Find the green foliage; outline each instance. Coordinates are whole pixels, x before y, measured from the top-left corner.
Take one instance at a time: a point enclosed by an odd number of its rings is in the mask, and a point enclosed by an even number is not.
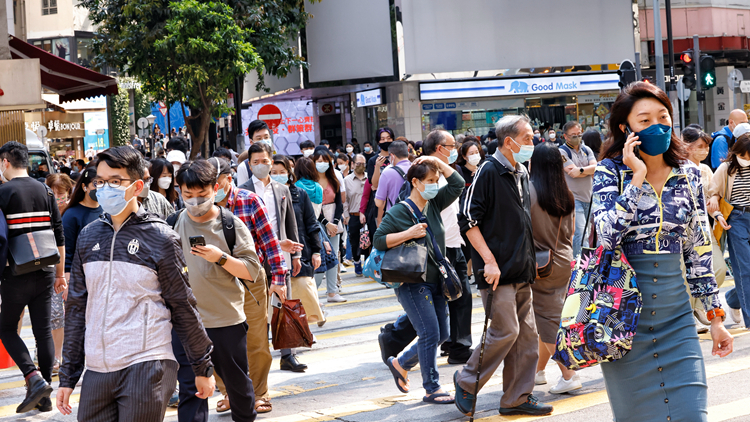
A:
[[[118,95],[112,96],[111,106],[112,104],[111,116],[112,120],[113,142],[113,146],[122,146],[127,144],[130,140],[128,117],[129,99],[127,90],[119,89]]]

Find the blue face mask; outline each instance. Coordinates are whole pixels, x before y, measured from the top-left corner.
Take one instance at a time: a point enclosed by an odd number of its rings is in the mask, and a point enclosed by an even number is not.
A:
[[[439,187],[437,183],[432,183],[434,184],[424,184],[425,188],[424,191],[420,192],[421,196],[426,200],[430,200],[436,197],[437,194],[439,190]]]
[[[105,186],[96,190],[97,201],[102,208],[104,212],[113,216],[120,215],[126,207],[129,201],[124,200],[127,188],[123,187],[115,188],[105,185]]]
[[[214,201],[214,203],[219,203],[223,201],[226,197],[227,194],[223,188],[220,188],[215,196]]]
[[[449,164],[453,164],[457,159],[458,157],[458,153],[457,149],[453,148],[455,149],[451,150],[448,158]]]
[[[644,153],[651,156],[655,156],[665,153],[669,148],[671,141],[672,128],[669,126],[657,123],[650,126],[644,130],[636,133],[641,143],[639,149]]]
[[[533,154],[534,150],[534,146],[530,145],[519,145],[512,137],[511,139],[515,145],[519,146],[520,150],[518,153],[512,152],[515,161],[519,163],[525,163],[530,159]]]
[[[283,185],[286,185],[288,181],[288,175],[286,174],[279,174],[275,175],[270,175],[271,179]]]
[[[316,163],[316,167],[318,172],[320,173],[324,173],[329,169],[330,165],[330,164],[326,162],[324,163]]]

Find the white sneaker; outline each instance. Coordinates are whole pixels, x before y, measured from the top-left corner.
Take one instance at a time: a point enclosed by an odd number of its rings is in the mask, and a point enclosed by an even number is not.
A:
[[[546,375],[545,371],[543,370],[538,372],[537,371],[535,378],[535,385],[542,385],[547,384]]]
[[[703,334],[708,332],[709,331],[708,326],[704,325],[698,318],[694,317],[696,329],[698,334]]]
[[[346,267],[342,264],[339,264],[339,272],[346,273],[344,272],[348,272],[347,271]]]
[[[731,318],[736,324],[740,324],[743,323],[743,319],[741,309],[728,308],[730,309],[730,314]]]
[[[557,385],[549,390],[550,393],[555,394],[561,394],[565,393],[582,388],[582,384],[580,380],[579,376],[576,372],[570,380],[565,380],[562,375]]]
[[[348,300],[344,298],[337,293],[333,296],[328,296],[327,301],[330,303],[334,302],[333,303],[345,302]]]

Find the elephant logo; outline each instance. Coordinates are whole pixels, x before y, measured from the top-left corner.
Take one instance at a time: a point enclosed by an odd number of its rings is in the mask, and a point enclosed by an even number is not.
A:
[[[511,83],[510,92],[515,93],[527,93],[528,91],[528,84],[524,82],[520,81],[515,81]]]

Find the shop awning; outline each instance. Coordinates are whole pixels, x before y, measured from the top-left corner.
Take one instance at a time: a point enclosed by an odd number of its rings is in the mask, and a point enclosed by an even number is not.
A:
[[[10,48],[13,59],[31,59],[36,58],[40,60],[41,78],[42,86],[59,94],[60,103],[104,95],[117,94],[118,90],[117,83],[115,79],[78,65],[56,56],[44,50],[11,36],[10,41]]]

